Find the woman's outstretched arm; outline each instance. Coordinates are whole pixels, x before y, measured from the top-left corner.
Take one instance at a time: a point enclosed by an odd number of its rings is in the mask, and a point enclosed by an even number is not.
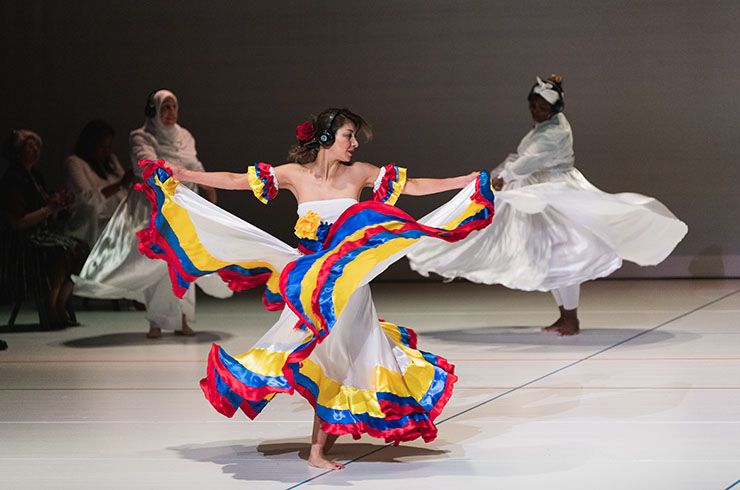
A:
[[[419,196],[437,193],[449,190],[459,189],[463,188],[477,177],[480,172],[473,172],[463,176],[448,178],[437,179],[433,178],[412,178],[408,179],[404,188],[402,194]]]
[[[222,172],[212,172],[188,170],[168,162],[165,162],[165,166],[176,180],[195,183],[206,186],[223,189],[234,190],[251,189],[249,178],[247,173]]]

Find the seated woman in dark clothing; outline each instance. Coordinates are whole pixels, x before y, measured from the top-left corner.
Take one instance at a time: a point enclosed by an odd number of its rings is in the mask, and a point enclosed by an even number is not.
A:
[[[3,153],[10,165],[0,181],[0,284],[0,295],[12,301],[33,298],[39,300],[39,317],[42,325],[58,328],[71,324],[66,307],[73,288],[70,274],[79,272],[89,250],[85,243],[57,232],[62,228],[58,214],[71,205],[71,195],[65,192],[49,193],[45,188],[39,174],[34,168],[40,159],[42,143],[41,139],[36,133],[26,130],[14,130],[3,145]]]

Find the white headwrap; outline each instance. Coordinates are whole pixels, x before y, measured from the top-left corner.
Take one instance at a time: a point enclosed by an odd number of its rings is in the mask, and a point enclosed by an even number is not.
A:
[[[169,90],[163,89],[158,91],[151,97],[155,108],[155,114],[151,117],[147,117],[143,128],[148,132],[154,135],[157,140],[162,144],[170,144],[174,143],[177,133],[177,124],[169,128],[164,125],[161,120],[161,106],[168,97],[174,98],[175,104],[179,106],[176,96]]]
[[[157,157],[177,164],[183,167],[194,170],[203,170],[202,165],[197,158],[194,139],[188,131],[177,123],[172,127],[165,127],[161,120],[161,108],[166,98],[172,97],[179,106],[176,96],[169,90],[163,89],[156,92],[152,97],[153,102],[156,110],[154,116],[146,118],[144,125],[142,129],[153,136],[156,141],[156,147]]]
[[[553,105],[560,100],[561,96],[559,92],[554,89],[554,84],[548,81],[544,81],[538,76],[536,77],[537,85],[533,89],[533,93],[537,94],[544,98],[547,102]]]

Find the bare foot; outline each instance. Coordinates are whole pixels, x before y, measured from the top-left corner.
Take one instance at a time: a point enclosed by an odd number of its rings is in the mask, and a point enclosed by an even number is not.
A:
[[[177,330],[174,332],[176,335],[187,336],[195,336],[196,332],[190,328],[188,324],[185,322],[182,323],[182,328],[181,330]]]
[[[344,465],[339,463],[334,462],[330,460],[325,457],[318,451],[313,451],[313,447],[311,453],[308,459],[308,465],[314,467],[325,469],[335,470],[339,470],[344,469]]]
[[[160,338],[162,334],[161,333],[161,328],[155,327],[150,327],[149,331],[146,335],[147,338],[151,339]]]
[[[566,320],[562,317],[564,316],[560,316],[554,323],[547,327],[540,328],[542,332],[559,332],[559,330],[565,321]]]
[[[544,332],[554,332],[558,334],[558,336],[571,336],[579,333],[579,322],[577,314],[577,308],[570,310],[565,309],[563,306],[559,306],[560,316],[553,324],[548,327],[540,329]]]
[[[557,330],[558,336],[572,336],[578,334],[580,329],[579,326],[579,320],[576,318],[569,318],[564,320]]]

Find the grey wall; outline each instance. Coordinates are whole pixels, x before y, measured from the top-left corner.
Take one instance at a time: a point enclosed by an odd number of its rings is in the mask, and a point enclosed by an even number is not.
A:
[[[101,116],[117,128],[116,153],[125,160],[128,131],[141,125],[146,94],[163,86],[179,95],[181,123],[195,135],[202,161],[211,170],[240,170],[253,161],[283,162],[298,124],[327,106],[346,106],[366,117],[376,129],[376,138],[355,156],[380,165],[391,161],[408,167],[411,176],[447,176],[493,167],[512,151],[531,124],[524,99],[535,75],[559,74],[565,77],[566,112],[574,128],[577,167],[596,185],[608,192],[633,191],[657,197],[689,225],[689,234],[667,261],[655,268],[624,267],[617,276],[740,276],[740,170],[738,154],[740,101],[740,3],[734,0],[626,1],[457,1],[277,2],[47,1],[11,0],[0,3],[0,37],[4,70],[0,81],[4,101],[0,129],[3,135],[16,126],[39,131],[45,142],[42,170],[52,179],[60,177],[60,165],[86,121]],[[220,205],[291,243],[295,202],[287,192],[267,208],[245,192],[220,192]],[[418,218],[449,196],[403,197],[398,204]],[[401,262],[386,277],[414,277]]]

